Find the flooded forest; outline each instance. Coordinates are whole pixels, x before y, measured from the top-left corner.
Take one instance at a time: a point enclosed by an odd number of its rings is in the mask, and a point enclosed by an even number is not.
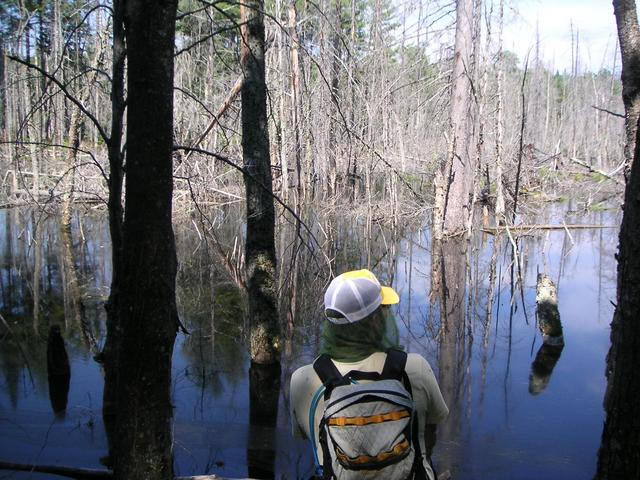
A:
[[[566,20],[572,43],[570,68],[557,68],[545,54],[544,39],[532,38],[528,56],[520,58],[504,45],[504,30],[517,14],[517,7],[500,0],[407,0],[399,3],[364,0],[248,0],[244,2],[196,0],[6,0],[0,10],[0,478],[262,478],[307,479],[315,475],[311,446],[291,432],[289,385],[293,371],[318,357],[325,319],[323,300],[327,284],[341,272],[367,267],[400,295],[393,310],[404,350],[422,355],[431,364],[450,413],[438,429],[433,464],[453,479],[632,478],[640,458],[621,452],[602,429],[620,396],[615,382],[640,385],[622,363],[638,365],[621,338],[634,339],[627,317],[638,297],[636,260],[640,184],[635,159],[639,107],[633,60],[640,57],[640,35],[634,1],[614,1],[610,21],[618,24],[620,42],[596,72],[586,66],[578,31]],[[620,421],[637,418],[631,405]]]

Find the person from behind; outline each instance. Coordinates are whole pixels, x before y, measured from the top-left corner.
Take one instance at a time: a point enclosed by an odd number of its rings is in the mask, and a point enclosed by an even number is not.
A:
[[[343,273],[334,279],[325,292],[324,302],[326,321],[323,329],[320,355],[312,364],[301,367],[292,374],[290,385],[290,402],[293,436],[310,439],[317,477],[345,479],[378,478],[392,479],[423,478],[432,480],[436,478],[431,460],[431,454],[436,441],[436,426],[448,416],[448,410],[431,367],[421,355],[412,353],[406,354],[400,345],[398,329],[390,306],[399,303],[399,296],[391,287],[381,286],[373,272],[365,269]]]

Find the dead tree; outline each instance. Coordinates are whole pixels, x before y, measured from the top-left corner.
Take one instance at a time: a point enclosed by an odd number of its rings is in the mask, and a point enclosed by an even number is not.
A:
[[[436,197],[439,201],[433,215],[441,217],[435,220],[436,236],[460,234],[464,229],[470,213],[470,195],[473,178],[472,158],[469,152],[471,131],[469,123],[469,110],[471,94],[470,83],[471,54],[473,47],[472,23],[473,11],[473,0],[458,0],[456,10],[456,29],[452,79],[450,116],[451,130],[449,153],[436,182]]]

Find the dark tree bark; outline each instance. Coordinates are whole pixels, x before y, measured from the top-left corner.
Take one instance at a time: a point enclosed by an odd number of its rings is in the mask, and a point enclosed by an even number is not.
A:
[[[596,479],[623,479],[640,478],[640,403],[637,398],[640,393],[640,319],[638,315],[640,309],[640,220],[640,167],[637,161],[640,151],[636,128],[635,153],[625,193],[624,212],[619,238],[617,285],[617,303],[611,327],[611,346],[608,354],[606,372],[608,383],[604,402],[606,417],[598,459]]]
[[[172,407],[170,399],[171,361],[177,326],[175,298],[176,253],[172,226],[173,68],[173,55],[177,1],[127,0],[124,19],[126,29],[128,61],[127,159],[127,186],[125,198],[125,215],[122,243],[122,275],[118,303],[118,313],[122,328],[121,346],[118,361],[118,403],[116,423],[117,442],[115,446],[114,477],[125,479],[169,479],[173,477],[172,458]]]
[[[250,355],[253,362],[264,364],[279,362],[279,323],[277,307],[276,276],[276,263],[274,233],[275,212],[272,194],[272,182],[267,121],[264,42],[263,0],[249,0],[241,4],[242,38],[241,60],[244,79],[242,90],[242,142],[245,177],[247,226],[245,255],[249,303],[250,335]]]
[[[640,168],[636,160],[640,154],[638,138],[638,112],[640,106],[638,95],[640,84],[640,37],[635,2],[626,0],[613,2],[621,45],[623,66],[622,80],[623,84],[623,99],[627,116],[627,148],[632,147],[633,157],[628,157],[630,172],[625,192],[624,211],[619,240],[617,283],[617,303],[611,327],[611,345],[607,358],[607,368],[606,372],[608,383],[604,402],[606,417],[598,459],[596,479],[640,478],[640,404],[637,399],[640,392],[640,372],[637,367],[640,363],[640,323],[638,319],[640,308],[640,206]]]
[[[624,152],[626,164],[625,172],[627,177],[632,164],[635,149],[637,125],[640,114],[640,28],[638,22],[635,0],[614,0],[613,4],[617,27],[622,59],[622,83],[623,87],[622,94],[626,117],[625,121],[626,141]]]
[[[124,0],[113,0],[113,24],[111,106],[111,124],[109,140],[107,143],[109,164],[108,200],[109,226],[112,250],[111,258],[112,274],[109,299],[106,305],[107,317],[107,335],[101,358],[104,364],[105,380],[103,395],[103,418],[109,446],[109,455],[106,463],[110,465],[113,452],[113,444],[118,395],[117,391],[118,377],[118,353],[122,335],[121,324],[118,320],[118,303],[122,265],[123,210],[122,205],[123,167],[122,142],[124,113],[125,109],[124,92],[125,48],[124,19]]]

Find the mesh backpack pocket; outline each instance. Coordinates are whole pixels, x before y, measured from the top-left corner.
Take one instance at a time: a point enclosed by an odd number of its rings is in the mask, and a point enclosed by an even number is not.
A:
[[[394,350],[392,355],[388,355],[382,374],[367,372],[354,372],[341,376],[329,358],[322,356],[313,364],[325,386],[325,405],[319,429],[320,441],[323,458],[323,478],[352,479],[367,479],[371,478],[400,479],[413,478],[416,467],[422,462],[418,444],[414,439],[416,417],[411,392],[405,386],[404,366],[406,362],[406,353]],[[373,380],[366,383],[355,383],[361,379]],[[391,362],[395,362],[396,366],[387,366]]]

